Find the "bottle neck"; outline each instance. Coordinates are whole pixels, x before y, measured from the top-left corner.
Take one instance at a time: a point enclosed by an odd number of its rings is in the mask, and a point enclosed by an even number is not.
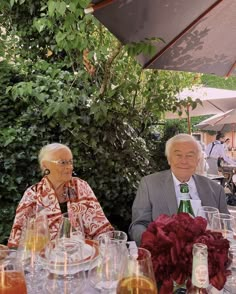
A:
[[[194,213],[191,203],[190,199],[180,199],[180,201],[177,213],[179,213],[183,212],[188,213],[192,216],[194,217],[195,216]]]
[[[195,288],[200,289],[207,289],[209,285],[209,279],[208,266],[207,253],[205,257],[203,254],[198,255],[194,253],[193,257],[192,276],[192,284]],[[198,292],[201,293],[208,293],[206,292]]]

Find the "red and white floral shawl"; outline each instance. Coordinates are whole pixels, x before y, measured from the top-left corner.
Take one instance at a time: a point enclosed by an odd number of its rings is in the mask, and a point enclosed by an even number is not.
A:
[[[17,247],[21,236],[22,229],[26,222],[26,219],[35,215],[40,212],[47,215],[51,240],[55,238],[58,232],[60,219],[62,214],[60,208],[54,189],[46,177],[44,177],[40,182],[28,188],[25,192],[16,210],[16,213],[12,229],[8,242],[8,247]],[[113,230],[113,228],[106,217],[97,199],[88,183],[76,177],[74,177],[64,188],[64,194],[67,195],[67,205],[68,213],[81,213],[84,225],[85,237],[91,239],[103,232]]]

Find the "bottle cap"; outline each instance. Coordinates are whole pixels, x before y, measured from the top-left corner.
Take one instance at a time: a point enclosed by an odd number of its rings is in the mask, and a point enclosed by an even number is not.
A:
[[[183,193],[189,193],[189,187],[187,183],[183,183],[185,184],[180,184],[180,192]]]

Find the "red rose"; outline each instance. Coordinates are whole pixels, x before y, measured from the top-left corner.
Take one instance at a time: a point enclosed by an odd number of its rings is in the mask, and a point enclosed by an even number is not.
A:
[[[173,292],[173,281],[179,284],[183,284],[188,280],[189,285],[192,272],[192,249],[194,243],[205,243],[208,247],[208,259],[210,283],[219,290],[223,288],[226,278],[229,273],[226,269],[228,262],[229,241],[223,238],[222,233],[213,232],[206,230],[207,224],[206,220],[201,217],[192,218],[188,213],[181,213],[172,216],[160,215],[154,222],[150,223],[146,231],[143,233],[142,238],[141,246],[147,249],[151,252],[154,271],[157,283],[162,285],[160,290],[160,294],[164,293],[168,294]]]

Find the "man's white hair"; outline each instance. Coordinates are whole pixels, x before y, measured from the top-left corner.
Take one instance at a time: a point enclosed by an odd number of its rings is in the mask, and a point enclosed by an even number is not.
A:
[[[201,146],[197,140],[192,136],[188,134],[182,133],[180,133],[170,138],[166,143],[165,150],[165,154],[168,160],[169,160],[170,154],[170,152],[174,143],[181,142],[193,142],[196,147],[197,152],[198,154],[198,158],[202,157],[201,156],[202,150]]]

